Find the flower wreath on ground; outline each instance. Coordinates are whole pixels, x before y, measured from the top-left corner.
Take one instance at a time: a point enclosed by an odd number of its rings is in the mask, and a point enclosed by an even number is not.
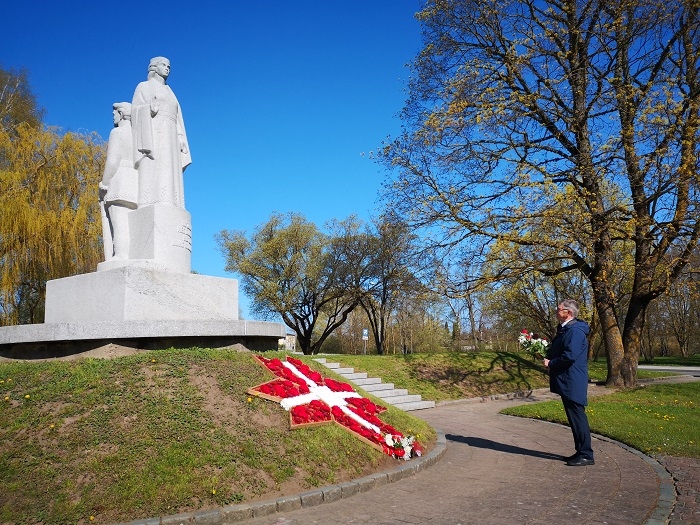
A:
[[[355,391],[350,384],[324,377],[299,360],[289,356],[283,361],[277,358],[269,359],[259,355],[253,355],[254,359],[265,368],[274,374],[278,378],[248,389],[248,393],[280,403],[282,407],[290,413],[290,429],[334,422],[367,444],[388,455],[405,460],[422,455],[423,449],[413,436],[405,436],[393,427],[383,422],[377,415],[387,409],[375,404]]]

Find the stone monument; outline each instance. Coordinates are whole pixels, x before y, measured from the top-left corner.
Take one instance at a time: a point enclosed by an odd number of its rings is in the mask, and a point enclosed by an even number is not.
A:
[[[181,108],[173,90],[166,84],[170,71],[170,63],[165,57],[155,57],[150,61],[147,80],[137,85],[130,108],[131,120],[129,139],[130,148],[119,143],[114,146],[115,154],[123,158],[130,156],[129,177],[133,179],[137,196],[135,210],[128,212],[128,252],[126,256],[113,255],[98,266],[97,270],[102,271],[124,266],[143,267],[190,274],[191,268],[191,216],[185,209],[183,172],[191,161]],[[112,147],[112,134],[128,128],[122,125],[112,131],[108,145],[108,164]],[[108,213],[107,218],[113,232],[115,223]],[[104,183],[110,169],[109,163],[105,168]],[[123,139],[124,134],[119,134],[114,140]]]
[[[185,209],[183,174],[191,160],[180,103],[167,83],[171,64],[165,57],[155,57],[149,62],[147,79],[137,85],[131,104],[125,102],[113,104],[114,128],[109,135],[104,173],[99,188],[105,258],[94,272],[48,281],[46,287],[45,324],[0,327],[0,354],[39,357],[62,355],[115,342],[151,348],[185,345],[229,346],[237,343],[249,349],[264,350],[276,348],[278,340],[287,334],[282,323],[238,320],[238,284],[236,280],[191,273],[192,233],[190,214]]]
[[[131,125],[131,104],[126,102],[113,104],[114,129],[110,133],[107,149],[107,153],[103,178],[99,186],[99,197],[102,220],[105,261],[116,260],[124,260],[129,258],[130,241],[128,220],[130,211],[137,209],[138,187],[138,171],[134,168],[133,151],[133,143]]]
[[[170,61],[163,57],[155,57],[150,61],[147,80],[137,85],[131,103],[116,103],[113,107],[115,127],[110,134],[105,167],[100,189],[105,251],[105,261],[97,265],[97,272],[49,281],[47,287],[45,322],[50,323],[67,322],[135,321],[238,319],[238,299],[237,280],[191,274],[191,218],[184,206],[184,171],[191,161],[181,108],[173,90],[166,84],[170,71]]]

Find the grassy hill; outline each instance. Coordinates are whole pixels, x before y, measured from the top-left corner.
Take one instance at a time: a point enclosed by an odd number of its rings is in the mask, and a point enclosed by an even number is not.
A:
[[[334,424],[290,431],[288,415],[277,403],[246,395],[246,389],[274,378],[246,353],[193,349],[145,352],[113,359],[0,363],[0,523],[112,523],[270,498],[356,478],[395,465],[396,460],[374,450]],[[428,447],[434,443],[435,432],[420,420],[392,408],[381,418],[406,434],[416,434]],[[327,376],[331,373],[309,359],[305,360]]]

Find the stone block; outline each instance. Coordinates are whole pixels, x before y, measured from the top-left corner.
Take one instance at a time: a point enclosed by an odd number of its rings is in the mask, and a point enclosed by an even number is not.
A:
[[[374,487],[377,488],[388,484],[390,482],[386,473],[378,473],[370,476],[374,479]]]
[[[268,516],[277,513],[277,506],[276,501],[257,503],[252,506],[252,513],[254,518]]]
[[[333,486],[328,486],[323,488],[323,495],[324,503],[328,503],[340,500],[341,498],[341,490],[340,486],[336,485],[331,485]]]
[[[252,518],[253,514],[253,510],[252,505],[240,505],[228,506],[221,509],[222,515],[222,525],[231,525]]]
[[[193,274],[183,274],[136,266],[124,266],[113,269],[47,281],[45,323],[71,323],[84,324],[106,322],[149,321],[238,320],[238,284],[237,280]]]
[[[221,525],[223,521],[223,517],[222,513],[220,509],[213,509],[209,510],[199,511],[194,513],[194,521],[195,525]]]
[[[292,495],[279,498],[276,500],[277,508],[277,512],[286,512],[300,509],[302,505],[300,497],[296,495]]]
[[[191,261],[192,243],[191,216],[185,209],[166,204],[156,204],[133,210],[129,214],[130,247],[129,260],[150,260],[163,269],[179,273],[189,274],[191,270]]]
[[[299,494],[302,506],[303,507],[311,507],[319,505],[324,502],[322,490],[315,490]]]
[[[367,476],[369,477],[364,477],[357,480],[356,481],[357,488],[358,492],[367,492],[375,488],[375,478]]]
[[[347,498],[356,495],[359,491],[359,487],[356,481],[351,481],[339,484],[341,491],[341,498]]]
[[[161,517],[160,522],[161,525],[192,525],[195,523],[195,519],[194,514],[190,513],[183,513],[181,514]]]
[[[145,519],[142,519],[133,521],[128,524],[130,525],[161,525],[161,521],[160,518],[149,518]]]

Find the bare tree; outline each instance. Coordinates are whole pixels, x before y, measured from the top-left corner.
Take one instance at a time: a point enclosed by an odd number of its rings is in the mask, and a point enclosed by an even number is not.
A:
[[[394,169],[386,197],[388,205],[415,228],[427,228],[436,247],[458,247],[474,266],[492,253],[514,246],[537,248],[538,257],[513,260],[489,274],[472,276],[473,281],[492,282],[536,271],[549,276],[577,270],[589,280],[608,358],[608,385],[636,385],[636,372],[646,311],[653,300],[664,294],[686,265],[700,235],[699,127],[700,123],[700,22],[697,2],[689,0],[430,0],[418,16],[424,27],[425,47],[413,63],[410,97],[402,115],[406,132],[382,150],[382,159]],[[626,312],[621,312],[612,281],[617,252],[628,250],[630,286]]]
[[[400,297],[408,293],[420,290],[420,283],[414,275],[411,268],[416,257],[414,246],[416,236],[402,223],[385,216],[374,224],[373,230],[367,233],[366,238],[368,243],[364,250],[368,257],[367,274],[364,283],[365,289],[360,302],[361,306],[366,313],[372,332],[378,355],[385,354],[387,327]]]

